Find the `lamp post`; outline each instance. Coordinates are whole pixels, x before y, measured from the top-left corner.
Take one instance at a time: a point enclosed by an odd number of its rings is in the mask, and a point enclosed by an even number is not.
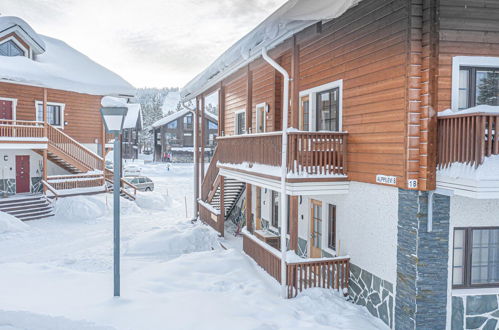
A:
[[[104,107],[100,110],[107,132],[114,135],[114,143],[113,154],[114,158],[113,163],[114,174],[113,187],[113,208],[114,214],[113,218],[114,246],[114,261],[113,265],[114,271],[114,296],[116,297],[120,296],[120,179],[121,175],[120,156],[120,141],[119,137],[121,133],[124,121],[127,111],[127,107]]]

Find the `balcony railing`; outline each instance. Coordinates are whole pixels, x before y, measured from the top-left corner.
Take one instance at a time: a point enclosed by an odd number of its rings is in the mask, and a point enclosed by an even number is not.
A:
[[[446,167],[455,162],[470,164],[476,167],[480,165],[484,162],[485,157],[499,154],[499,137],[497,130],[499,127],[499,115],[483,113],[476,113],[472,114],[458,114],[451,116],[438,118],[438,152],[437,163],[439,167]]]
[[[44,134],[44,123],[35,121],[12,120],[8,120],[0,119],[0,138],[12,138],[14,141],[19,138],[24,139],[32,138],[37,139],[45,137]]]
[[[350,269],[349,268],[350,258],[346,257],[339,257],[335,258],[328,258],[308,259],[288,261],[286,265],[287,286],[288,298],[294,297],[300,292],[306,289],[316,287],[332,289],[340,291],[348,290]],[[281,282],[281,259],[279,251],[263,242],[248,232],[243,232],[243,250],[249,256],[270,275],[279,282]]]
[[[288,173],[299,175],[303,174],[326,175],[347,175],[347,133],[337,132],[288,132],[288,144],[287,167]],[[219,157],[220,163],[239,164],[245,163],[258,164],[281,167],[282,132],[273,132],[271,133],[251,134],[221,137],[217,138]]]

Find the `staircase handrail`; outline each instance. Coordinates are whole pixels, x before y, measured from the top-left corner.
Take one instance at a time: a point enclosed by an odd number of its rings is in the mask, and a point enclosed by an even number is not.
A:
[[[219,147],[217,146],[214,151],[211,161],[206,171],[205,176],[202,181],[201,190],[201,198],[203,201],[207,199],[209,194],[212,189],[216,189],[214,185],[218,176],[219,170],[217,163],[219,159]]]
[[[57,192],[47,181],[43,180],[41,180],[43,186],[44,186],[53,194],[56,200],[60,197],[59,196]]]

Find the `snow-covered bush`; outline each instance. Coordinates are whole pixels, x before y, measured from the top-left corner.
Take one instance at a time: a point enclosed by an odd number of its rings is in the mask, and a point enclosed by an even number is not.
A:
[[[174,202],[171,198],[165,195],[157,193],[137,192],[136,199],[136,203],[139,207],[143,209],[156,210],[164,210],[172,206]]]
[[[93,196],[76,196],[72,197],[62,198],[57,201],[55,208],[55,214],[57,219],[74,221],[75,220],[93,220],[105,216],[108,211],[105,201]]]
[[[6,213],[0,211],[0,234],[12,232],[18,232],[28,230],[29,226],[17,218],[13,216]]]

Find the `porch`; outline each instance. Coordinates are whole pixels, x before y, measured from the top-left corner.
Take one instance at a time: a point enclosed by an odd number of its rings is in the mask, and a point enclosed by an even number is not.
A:
[[[44,123],[36,121],[14,120],[10,120],[0,119],[0,143],[3,149],[47,149],[48,138],[45,132]]]

